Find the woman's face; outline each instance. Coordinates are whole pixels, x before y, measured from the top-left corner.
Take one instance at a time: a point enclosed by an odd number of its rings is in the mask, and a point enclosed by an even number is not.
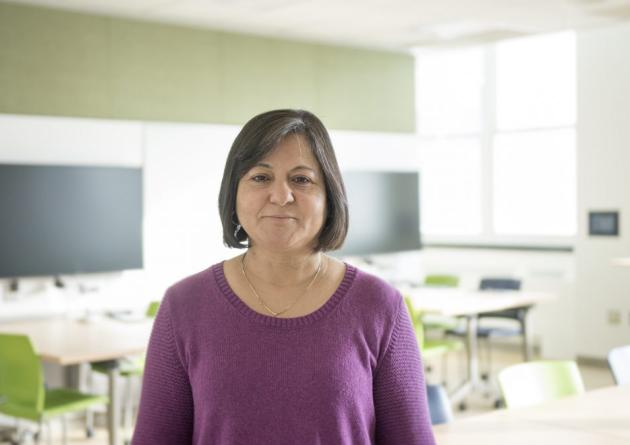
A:
[[[323,225],[326,215],[326,197],[324,177],[306,139],[301,135],[289,135],[277,144],[273,150],[242,177],[238,184],[236,206],[238,220],[248,234],[251,245],[271,251],[285,252],[300,251],[310,252],[316,244],[316,239]]]

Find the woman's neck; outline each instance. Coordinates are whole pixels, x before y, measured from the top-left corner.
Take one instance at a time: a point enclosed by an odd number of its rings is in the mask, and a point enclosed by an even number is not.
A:
[[[284,253],[261,251],[254,247],[250,247],[245,254],[244,263],[248,276],[253,277],[256,281],[275,286],[283,287],[290,286],[299,286],[307,282],[311,281],[318,268],[323,260],[323,255],[319,252]]]

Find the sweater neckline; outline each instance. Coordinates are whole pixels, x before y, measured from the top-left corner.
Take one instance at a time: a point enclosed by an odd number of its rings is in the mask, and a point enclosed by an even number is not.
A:
[[[298,327],[310,324],[324,317],[334,309],[342,298],[346,295],[352,284],[357,272],[357,268],[349,264],[345,263],[346,268],[343,279],[331,297],[320,307],[314,311],[306,315],[297,317],[287,318],[272,317],[258,312],[252,309],[240,299],[233,290],[227,281],[224,271],[224,261],[212,266],[213,274],[218,287],[229,302],[233,306],[243,315],[255,322],[268,326],[283,327]]]

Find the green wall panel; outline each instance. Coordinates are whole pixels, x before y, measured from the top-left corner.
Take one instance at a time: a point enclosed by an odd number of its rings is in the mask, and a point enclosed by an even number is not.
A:
[[[214,33],[193,29],[121,20],[111,20],[111,82],[113,115],[133,119],[146,119],[172,121],[191,121],[222,122],[221,115],[222,98],[218,36]]]
[[[308,109],[316,112],[315,91],[317,87],[314,80],[317,68],[314,58],[314,46],[286,41],[263,39],[248,36],[224,35],[222,42],[222,71],[224,75],[223,85],[226,101],[224,105],[225,121],[231,123],[241,123],[252,117],[252,110],[264,110],[287,107]]]
[[[5,74],[0,90],[0,106],[2,112],[29,113],[48,115],[81,115],[88,109],[91,116],[110,116],[110,96],[107,90],[109,61],[108,40],[109,20],[103,17],[67,14],[49,14],[33,8],[19,8],[0,4],[0,63]]]
[[[0,113],[51,115],[123,119],[241,124],[255,114],[269,109],[283,107],[305,108],[316,112],[330,128],[375,131],[413,132],[414,128],[414,64],[411,55],[381,51],[313,44],[84,14],[0,2]]]
[[[385,130],[402,131],[414,131],[414,63],[412,57],[402,58],[398,55],[380,52],[367,52],[341,48],[331,51],[322,47],[317,54],[318,65],[317,76],[318,109],[322,109],[322,118],[331,122],[343,122],[346,128],[363,128],[364,122],[371,122]]]

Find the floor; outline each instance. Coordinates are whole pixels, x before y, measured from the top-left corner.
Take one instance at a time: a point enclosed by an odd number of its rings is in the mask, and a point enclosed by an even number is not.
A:
[[[613,379],[607,367],[601,364],[597,365],[589,364],[578,364],[587,390],[613,385]],[[77,445],[107,445],[107,432],[103,425],[97,425],[94,437],[86,440],[83,421],[73,423],[69,423],[68,434],[68,444]],[[454,410],[455,419],[484,413],[493,409],[494,394],[477,394],[467,398],[467,409],[464,411]],[[517,363],[521,360],[519,349],[509,345],[498,348],[494,348],[492,354],[492,364],[493,376],[503,367]],[[447,371],[448,381],[451,386],[465,375],[465,359],[463,355],[449,357],[447,361]],[[442,371],[443,362],[440,358],[433,363],[429,363],[431,370],[427,374],[427,380],[432,383],[438,383],[442,381]],[[53,444],[61,444],[61,425],[53,423]],[[28,437],[24,444],[34,443]],[[41,443],[46,444],[46,437]],[[0,444],[6,443],[0,440]]]

